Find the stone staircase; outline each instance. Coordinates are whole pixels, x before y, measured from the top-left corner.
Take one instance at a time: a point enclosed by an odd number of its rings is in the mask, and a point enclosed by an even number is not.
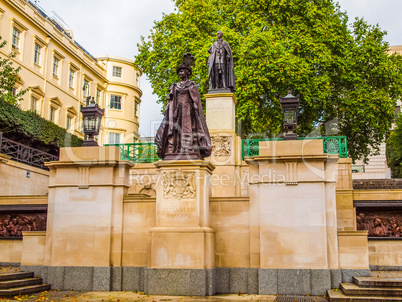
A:
[[[4,273],[0,274],[0,297],[10,297],[40,292],[49,290],[52,286],[48,284],[43,284],[42,278],[35,278],[33,272],[22,272],[14,271],[16,272]]]
[[[341,290],[328,290],[329,301],[346,302],[359,302],[382,301],[402,301],[402,271],[392,271],[388,272],[372,271],[372,277],[353,277],[353,283],[341,283]]]

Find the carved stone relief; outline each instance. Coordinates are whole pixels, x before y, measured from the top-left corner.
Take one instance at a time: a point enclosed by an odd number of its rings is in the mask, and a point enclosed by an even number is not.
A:
[[[402,211],[357,211],[357,230],[368,230],[368,237],[401,237],[402,229]]]
[[[34,213],[20,214],[12,213],[10,214],[0,214],[0,237],[22,237],[22,231],[46,231],[47,213]]]
[[[141,190],[138,192],[141,194],[145,194],[151,197],[155,197],[156,195],[156,193],[154,189],[153,188],[153,184],[151,183],[149,184],[145,184]]]
[[[195,199],[196,195],[195,172],[184,172],[180,169],[176,170],[173,170],[169,172],[164,172],[162,176],[163,186],[163,193],[165,199]]]
[[[229,136],[214,136],[211,138],[212,144],[212,152],[213,156],[218,157],[229,157],[231,154],[231,137]]]

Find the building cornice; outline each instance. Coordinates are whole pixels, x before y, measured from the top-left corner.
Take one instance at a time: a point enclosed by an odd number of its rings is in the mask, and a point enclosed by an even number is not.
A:
[[[109,81],[108,84],[111,85],[122,86],[135,90],[139,95],[139,97],[141,97],[143,93],[141,89],[140,89],[136,86],[130,84],[114,81]]]

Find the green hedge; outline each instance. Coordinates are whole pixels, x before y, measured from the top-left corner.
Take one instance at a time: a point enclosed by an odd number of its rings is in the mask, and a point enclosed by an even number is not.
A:
[[[52,122],[43,118],[34,112],[21,110],[18,106],[8,103],[0,98],[0,130],[3,134],[6,137],[16,141],[53,154],[58,153],[58,149],[61,147],[76,147],[81,146],[83,140],[69,133],[65,129],[58,126]]]

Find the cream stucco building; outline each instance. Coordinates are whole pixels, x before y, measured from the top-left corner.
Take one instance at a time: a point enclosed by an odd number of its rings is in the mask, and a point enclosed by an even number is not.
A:
[[[140,88],[140,77],[143,71],[133,65],[133,61],[123,58],[108,56],[95,58],[74,40],[72,31],[63,28],[62,22],[55,17],[50,17],[37,6],[24,0],[0,0],[0,35],[8,44],[0,50],[1,55],[5,56],[12,52],[17,54],[12,60],[15,67],[21,67],[20,75],[21,79],[15,86],[15,90],[30,88],[28,92],[24,95],[20,105],[22,109],[35,111],[43,117],[52,121],[77,136],[82,137],[82,117],[80,113],[81,104],[85,104],[86,97],[91,96],[106,111],[98,139],[98,144],[115,143],[130,143],[138,141],[139,114],[142,92]]]

